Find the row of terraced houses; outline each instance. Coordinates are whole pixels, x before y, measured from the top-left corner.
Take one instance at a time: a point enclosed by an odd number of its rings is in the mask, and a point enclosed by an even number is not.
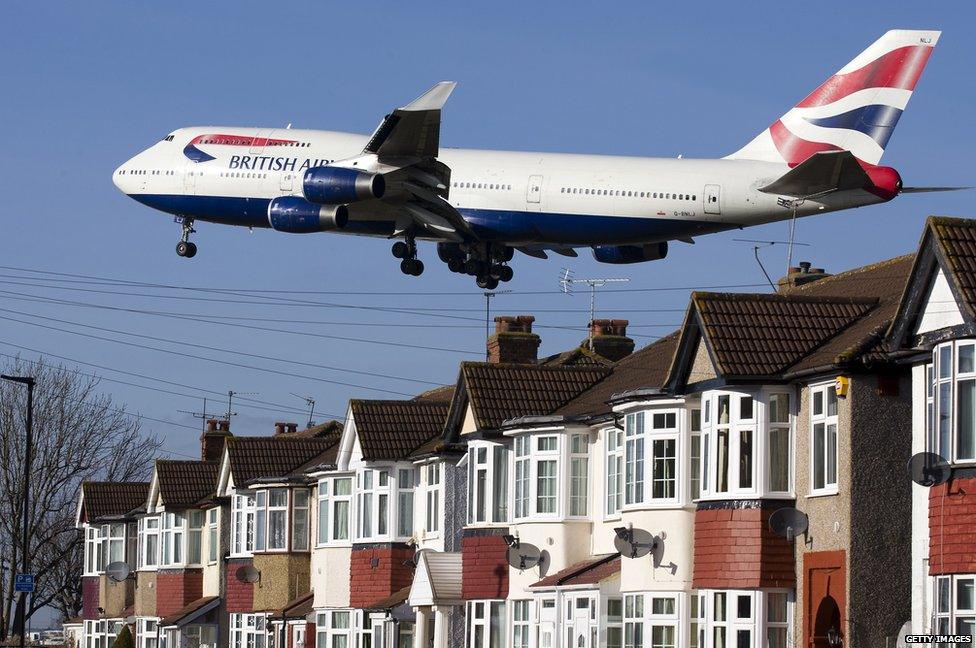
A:
[[[138,648],[496,648],[893,646],[904,625],[916,632],[971,633],[976,606],[976,221],[930,217],[915,253],[832,275],[803,264],[772,294],[693,293],[681,329],[635,351],[623,320],[596,320],[581,347],[541,358],[531,316],[498,317],[485,362],[462,362],[455,383],[408,400],[350,400],[345,420],[298,430],[294,424],[278,423],[273,435],[242,436],[222,419],[208,422],[198,460],[158,460],[149,483],[85,483],[79,497],[77,524],[85,540],[82,648],[110,648],[123,625],[130,625]],[[912,483],[905,467],[913,452],[938,452],[951,463],[950,480],[930,489]],[[797,509],[809,520],[805,531],[790,535],[770,526],[770,518],[783,508]],[[618,540],[651,536],[657,539],[633,557]],[[509,560],[509,548],[531,558],[526,568]]]

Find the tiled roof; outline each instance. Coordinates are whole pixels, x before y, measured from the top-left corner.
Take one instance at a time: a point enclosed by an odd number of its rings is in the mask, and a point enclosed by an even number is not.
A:
[[[343,427],[341,422],[334,420],[329,421],[303,429],[288,433],[288,438],[317,438],[334,439],[336,443],[341,436]]]
[[[83,482],[82,486],[83,508],[86,520],[90,522],[98,520],[102,518],[123,516],[144,506],[148,497],[149,483],[145,482]]]
[[[334,463],[338,447],[337,441],[332,438],[297,438],[290,435],[279,435],[272,437],[233,437],[228,439],[226,444],[233,480],[236,485],[241,486],[263,478],[286,477],[296,474],[306,465]]]
[[[304,618],[313,610],[313,592],[309,592],[288,602],[283,608],[272,613],[270,617],[280,619],[291,619]]]
[[[191,508],[213,497],[216,491],[219,468],[219,463],[215,461],[169,460],[157,459],[155,467],[159,493],[167,510],[178,510]]]
[[[449,404],[453,396],[456,385],[452,384],[435,388],[419,394],[412,399],[414,400],[435,403]]]
[[[369,609],[376,610],[384,610],[391,609],[407,601],[409,596],[411,587],[407,586],[385,598],[378,601],[370,605]]]
[[[443,428],[448,409],[447,403],[443,401],[411,400],[351,400],[350,408],[365,461],[394,460],[406,458],[413,451],[439,435]]]
[[[469,401],[479,429],[497,429],[504,421],[523,416],[551,414],[564,405],[610,374],[610,368],[598,365],[570,366],[547,366],[464,362],[460,367]]]
[[[963,302],[961,306],[967,309],[971,318],[976,318],[976,220],[942,217],[929,217],[927,227],[931,230],[948,266],[947,271],[953,275],[954,283],[960,291]]]
[[[179,610],[160,620],[159,627],[168,627],[180,625],[183,620],[211,605],[219,602],[219,597],[212,596],[196,599]]]
[[[611,408],[607,401],[614,395],[631,390],[659,388],[663,387],[677,346],[678,332],[676,331],[657,340],[615,363],[609,376],[594,385],[554,413],[568,417],[600,415],[610,412]]]
[[[606,579],[619,573],[621,568],[621,559],[619,554],[614,553],[595,556],[575,564],[554,574],[549,575],[529,586],[535,588],[577,585],[595,585]]]
[[[782,373],[878,305],[877,299],[850,298],[836,299],[802,295],[792,292],[788,295],[774,294],[697,293],[692,294],[692,304],[697,313],[720,374],[726,377],[741,376],[765,376]]]
[[[578,366],[583,365],[606,366],[613,364],[610,360],[583,346],[580,346],[570,350],[544,358],[540,359],[538,364],[545,366]]]

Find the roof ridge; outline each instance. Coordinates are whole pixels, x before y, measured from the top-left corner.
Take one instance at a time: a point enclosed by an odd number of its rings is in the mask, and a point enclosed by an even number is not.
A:
[[[910,252],[905,254],[875,262],[829,275],[825,277],[797,286],[791,287],[790,292],[804,291],[814,287],[821,288],[825,285],[833,284],[838,280],[848,278],[853,274],[869,272],[882,267],[900,262],[915,256],[916,252]]]
[[[842,301],[846,303],[861,303],[866,304],[879,302],[879,297],[854,297],[827,295],[796,295],[791,292],[786,294],[776,293],[743,293],[695,291],[692,295],[692,300],[717,298],[726,299],[730,301],[745,301],[750,300],[794,302],[803,303],[818,303]]]

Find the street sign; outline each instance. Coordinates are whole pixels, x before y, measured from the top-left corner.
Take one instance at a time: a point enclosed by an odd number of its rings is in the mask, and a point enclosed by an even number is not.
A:
[[[35,588],[34,574],[16,574],[15,583],[15,592],[19,592],[32,593]]]

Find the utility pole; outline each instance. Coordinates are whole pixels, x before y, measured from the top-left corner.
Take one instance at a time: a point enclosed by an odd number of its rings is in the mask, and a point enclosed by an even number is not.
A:
[[[23,487],[23,507],[21,549],[22,554],[21,558],[22,574],[29,575],[29,540],[28,536],[29,518],[29,493],[32,440],[33,392],[36,381],[34,377],[0,375],[0,379],[27,385],[26,435],[24,452]],[[16,621],[20,637],[20,648],[24,648],[26,643],[27,591],[24,587],[20,592],[18,607],[18,613]]]

